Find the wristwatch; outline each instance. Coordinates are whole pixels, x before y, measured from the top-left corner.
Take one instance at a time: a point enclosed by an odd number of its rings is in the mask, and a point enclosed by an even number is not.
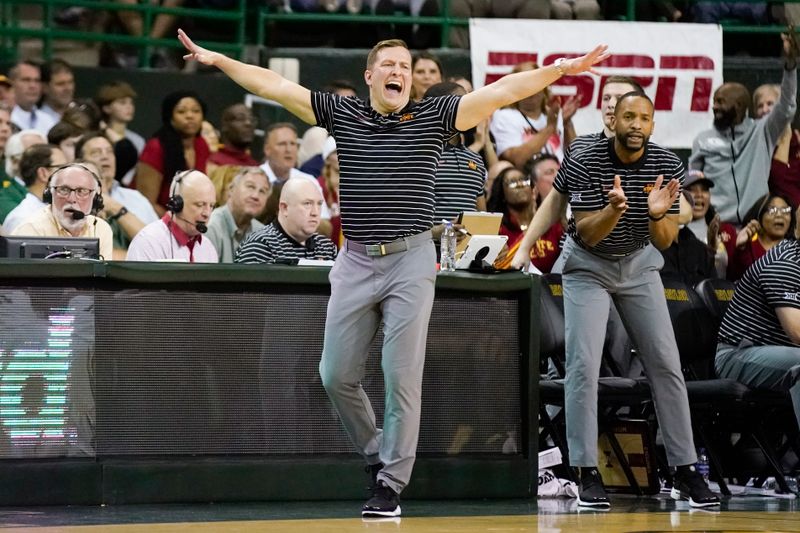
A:
[[[113,215],[108,218],[108,221],[113,221],[118,219],[128,213],[128,212],[127,208],[123,206],[117,213]]]
[[[566,63],[567,59],[563,57],[560,57],[555,60],[553,64],[560,76],[562,76],[566,75],[566,69],[564,64]]]

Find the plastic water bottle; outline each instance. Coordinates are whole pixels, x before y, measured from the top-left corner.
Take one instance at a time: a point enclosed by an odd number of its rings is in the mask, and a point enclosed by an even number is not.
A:
[[[710,470],[708,457],[704,448],[700,448],[698,452],[698,456],[696,466],[696,470],[703,478],[707,484],[709,480],[709,474]]]
[[[455,256],[457,243],[455,231],[451,222],[446,222],[444,230],[441,237],[441,249],[440,270],[443,271],[451,272],[455,270]]]

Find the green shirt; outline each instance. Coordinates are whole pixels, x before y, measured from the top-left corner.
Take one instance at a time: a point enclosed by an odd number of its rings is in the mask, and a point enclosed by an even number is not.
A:
[[[0,183],[1,186],[0,191],[0,223],[2,223],[10,212],[22,201],[28,192],[27,188],[16,180],[9,178],[4,178]]]

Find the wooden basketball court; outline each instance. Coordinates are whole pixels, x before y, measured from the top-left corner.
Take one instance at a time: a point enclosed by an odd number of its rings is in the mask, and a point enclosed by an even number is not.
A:
[[[346,533],[353,532],[458,533],[557,532],[594,533],[612,532],[647,533],[670,531],[730,533],[759,532],[800,532],[797,500],[762,497],[735,497],[725,500],[718,510],[694,510],[684,502],[675,502],[663,495],[646,498],[612,496],[612,510],[604,512],[578,510],[575,500],[508,501],[402,501],[405,516],[397,519],[363,520],[357,516],[361,502],[310,502],[176,505],[129,505],[125,506],[0,508],[0,527],[4,531],[78,533],[103,532],[116,533],[215,532]]]

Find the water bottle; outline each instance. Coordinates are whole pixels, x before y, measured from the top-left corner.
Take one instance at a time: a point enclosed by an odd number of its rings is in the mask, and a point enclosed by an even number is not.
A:
[[[446,222],[444,230],[441,237],[441,249],[440,270],[443,271],[451,272],[455,270],[455,256],[457,243],[455,231],[451,221]]]
[[[708,457],[704,448],[700,448],[698,454],[696,466],[696,470],[703,478],[707,484],[709,480],[709,472],[710,470]]]

